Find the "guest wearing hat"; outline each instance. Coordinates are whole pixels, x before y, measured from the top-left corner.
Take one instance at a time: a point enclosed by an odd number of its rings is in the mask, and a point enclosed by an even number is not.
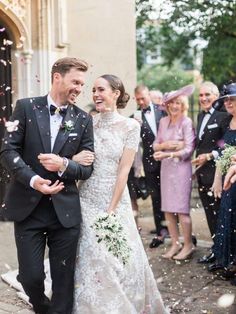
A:
[[[236,270],[236,232],[235,234],[236,226],[236,184],[233,177],[230,183],[230,181],[235,165],[229,170],[229,172],[225,179],[224,186],[225,191],[222,191],[222,178],[220,169],[216,168],[216,173],[212,189],[215,197],[221,197],[220,209],[219,212],[215,240],[214,252],[216,259],[215,263],[209,266],[209,271],[215,271],[221,269],[223,270],[222,276],[227,277],[234,277]],[[232,146],[236,146],[236,83],[232,83],[225,86],[220,98],[216,101],[216,106],[219,110],[223,104],[227,112],[230,114],[227,120],[228,122],[228,126],[223,138],[224,143]],[[236,278],[232,281],[236,286]],[[235,156],[231,158],[234,163]]]
[[[164,101],[163,106],[165,106],[168,116],[161,119],[157,136],[153,146],[155,152],[154,159],[162,161],[161,170],[161,208],[164,213],[172,243],[171,248],[162,256],[165,258],[172,258],[176,260],[184,260],[190,257],[195,249],[195,247],[192,242],[192,224],[190,214],[190,204],[191,188],[192,184],[191,180],[192,174],[191,157],[194,150],[195,136],[192,120],[186,116],[186,111],[188,107],[187,97],[193,93],[194,88],[191,84],[176,91],[164,95]],[[178,219],[182,228],[184,240],[183,249],[179,242]]]
[[[214,240],[217,221],[217,217],[220,204],[219,198],[215,199],[212,193],[211,188],[214,180],[215,168],[215,163],[213,159],[217,157],[218,155],[217,151],[219,147],[219,140],[223,137],[225,130],[223,122],[227,115],[225,112],[216,111],[212,106],[214,102],[219,96],[219,91],[217,86],[211,82],[207,81],[201,84],[199,92],[199,103],[202,109],[198,115],[197,119],[196,150],[196,157],[192,162],[196,167],[196,176],[198,184],[198,191],[205,212],[208,225],[214,244]],[[215,258],[211,248],[209,253],[200,258],[197,263],[205,264],[214,262]]]

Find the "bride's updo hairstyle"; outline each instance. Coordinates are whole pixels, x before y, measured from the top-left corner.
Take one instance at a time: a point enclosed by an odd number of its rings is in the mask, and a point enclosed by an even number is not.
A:
[[[106,75],[99,76],[104,79],[108,82],[110,86],[113,91],[118,90],[120,91],[120,95],[117,100],[117,102],[116,104],[118,109],[122,109],[126,107],[127,103],[128,102],[130,98],[129,94],[125,92],[125,89],[123,84],[121,80],[117,76],[109,74],[104,74]]]

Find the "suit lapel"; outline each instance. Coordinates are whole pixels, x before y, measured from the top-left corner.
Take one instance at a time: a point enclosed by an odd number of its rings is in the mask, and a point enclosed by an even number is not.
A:
[[[210,125],[214,120],[215,116],[214,118],[214,112],[213,112],[210,117],[205,126],[203,130],[203,133],[201,139],[203,139],[206,135],[206,134],[208,131],[208,125]]]
[[[63,146],[67,140],[71,131],[73,132],[73,130],[77,121],[78,117],[78,116],[75,111],[74,106],[70,105],[69,104],[66,115],[62,122],[62,126],[59,130],[58,134],[56,138],[52,152],[52,153],[57,154],[58,154]],[[66,125],[69,124],[67,125],[71,124],[72,126],[72,128],[68,129]]]
[[[35,113],[39,131],[43,146],[44,149],[46,153],[50,153],[51,151],[51,143],[50,122],[49,113],[47,105],[47,96],[45,96],[35,100],[38,103],[35,103],[34,111]]]

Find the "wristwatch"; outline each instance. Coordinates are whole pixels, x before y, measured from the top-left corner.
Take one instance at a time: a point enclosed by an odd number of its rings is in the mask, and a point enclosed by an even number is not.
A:
[[[68,165],[68,159],[65,157],[63,157],[63,162],[62,166],[59,170],[60,172],[64,172],[66,169]]]

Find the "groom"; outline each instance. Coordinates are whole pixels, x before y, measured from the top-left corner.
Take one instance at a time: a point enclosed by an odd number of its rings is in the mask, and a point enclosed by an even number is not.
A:
[[[5,197],[5,202],[1,213],[8,219],[14,221],[15,238],[19,265],[19,272],[18,279],[21,283],[33,306],[35,312],[41,314],[71,314],[73,304],[73,285],[74,268],[81,218],[79,193],[76,184],[76,180],[86,180],[91,174],[93,166],[82,166],[71,160],[72,156],[82,150],[88,150],[93,151],[93,137],[92,120],[89,115],[74,105],[77,97],[81,92],[88,67],[87,63],[79,59],[66,57],[56,61],[52,67],[51,76],[52,86],[48,95],[40,97],[21,99],[17,101],[11,120],[20,123],[7,129],[0,153],[0,160],[2,164],[11,174],[11,181]],[[50,301],[44,294],[44,257],[46,244],[48,246],[52,284],[52,296]]]

